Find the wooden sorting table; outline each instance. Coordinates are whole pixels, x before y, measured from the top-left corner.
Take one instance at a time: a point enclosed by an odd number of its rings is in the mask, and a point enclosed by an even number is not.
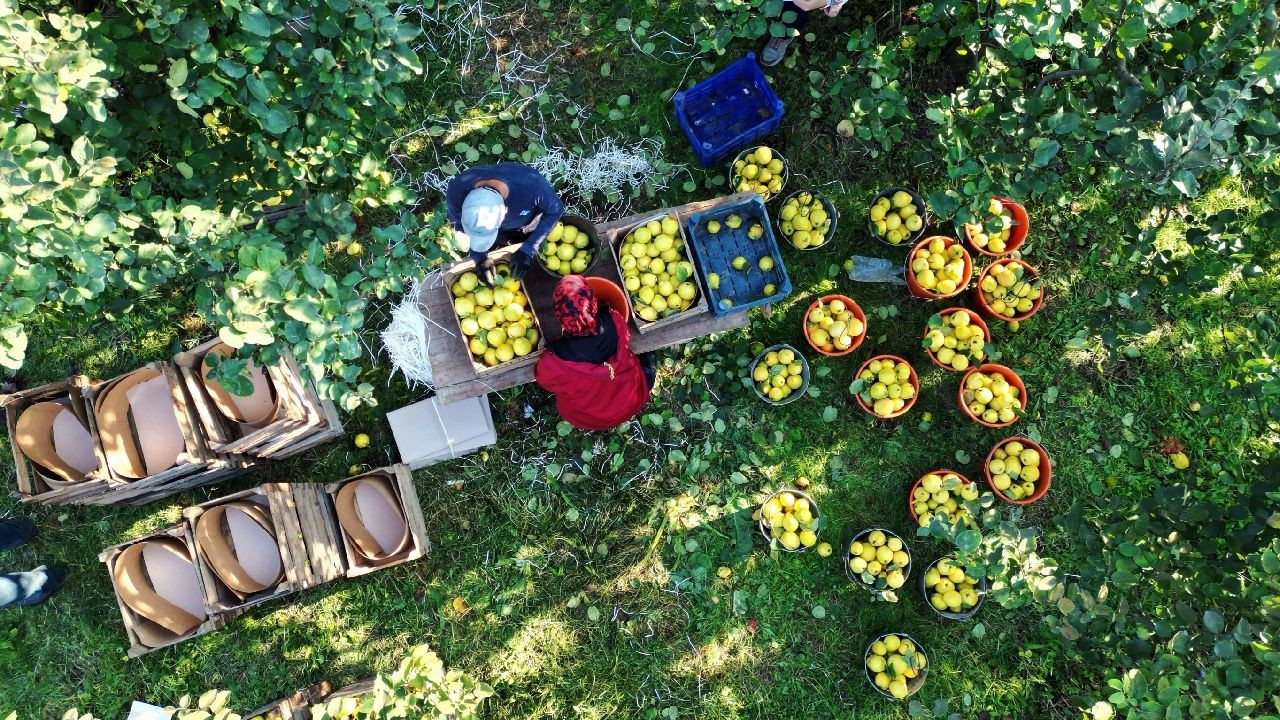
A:
[[[458,324],[453,315],[453,298],[448,287],[442,284],[422,290],[418,306],[428,322],[428,354],[439,402],[447,403],[534,382],[534,365],[490,372],[482,378],[477,376],[467,349],[458,337]],[[719,316],[709,312],[692,315],[686,319],[644,334],[632,331],[631,348],[638,354],[673,346],[710,334],[749,326],[749,313],[744,311]],[[561,330],[552,310],[551,296],[558,279],[550,276],[535,263],[524,278],[526,292],[548,341],[558,338]],[[674,214],[683,224],[691,213],[745,200],[754,193],[737,194],[634,215],[595,226],[601,238],[601,252],[612,255],[613,250],[604,239],[607,232],[629,226],[644,218],[660,214]],[[621,287],[622,283],[611,257],[601,256],[587,275],[607,278]]]

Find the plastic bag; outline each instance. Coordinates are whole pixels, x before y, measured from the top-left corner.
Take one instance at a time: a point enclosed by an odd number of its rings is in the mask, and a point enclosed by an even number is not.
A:
[[[855,255],[850,258],[852,266],[848,274],[849,279],[861,282],[877,282],[901,285],[907,285],[903,276],[905,269],[904,265],[885,259],[860,256]]]

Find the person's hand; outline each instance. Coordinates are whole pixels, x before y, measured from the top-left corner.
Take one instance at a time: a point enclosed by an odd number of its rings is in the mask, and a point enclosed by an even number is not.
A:
[[[542,217],[541,213],[536,216],[528,223],[520,228],[521,232],[525,234],[530,234],[536,229]]]
[[[516,252],[512,258],[509,265],[512,278],[519,280],[523,278],[531,266],[532,260],[532,256],[522,250]]]
[[[490,288],[494,287],[496,279],[496,272],[494,264],[491,258],[487,256],[477,266],[477,274],[481,282],[486,286]]]
[[[834,6],[826,7],[822,11],[829,17],[835,17],[839,15],[844,5],[846,0],[842,0]]]

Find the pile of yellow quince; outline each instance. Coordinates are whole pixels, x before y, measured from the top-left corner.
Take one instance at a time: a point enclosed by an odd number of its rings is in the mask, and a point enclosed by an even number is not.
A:
[[[528,302],[519,280],[511,278],[507,264],[496,265],[497,282],[493,288],[485,287],[474,272],[463,273],[450,288],[455,298],[453,306],[463,333],[468,339],[468,347],[474,359],[490,367],[530,354],[537,345],[539,337],[533,314],[528,308]]]
[[[583,273],[590,264],[595,252],[590,246],[590,236],[573,225],[567,225],[562,222],[557,222],[539,251],[544,264],[549,270],[562,276]]]
[[[758,146],[740,156],[734,163],[731,185],[739,192],[754,191],[767,201],[774,194],[780,192],[784,184],[786,168],[783,159],[775,154],[773,150],[766,146]]]
[[[636,314],[645,321],[652,321],[678,313],[690,307],[697,298],[698,293],[692,264],[688,261],[676,219],[670,216],[653,219],[632,229],[619,246],[618,259],[625,286],[631,298]]]
[[[817,508],[807,498],[788,491],[782,491],[767,500],[760,509],[760,518],[768,529],[772,539],[776,539],[786,550],[795,550],[801,547],[808,548],[814,546],[817,542],[816,524],[818,517]]]
[[[784,203],[780,213],[780,227],[783,234],[797,249],[818,248],[828,241],[827,233],[831,230],[832,219],[828,214],[820,196],[807,192],[801,192],[790,198]]]

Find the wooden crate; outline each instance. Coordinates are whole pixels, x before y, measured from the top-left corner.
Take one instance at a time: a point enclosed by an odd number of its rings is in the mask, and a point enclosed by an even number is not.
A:
[[[708,295],[695,263],[685,226],[684,218],[673,212],[660,211],[621,227],[615,227],[604,231],[604,237],[619,277],[625,278],[620,262],[620,247],[627,234],[633,229],[650,221],[670,217],[676,220],[683,246],[682,251],[686,259],[693,268],[692,279],[697,290],[697,299],[688,309],[654,321],[646,321],[637,314],[638,305],[630,292],[623,287],[632,305],[632,317],[637,332],[641,334],[654,331],[685,321],[694,316],[709,312]]]
[[[371,471],[328,484],[325,488],[327,496],[329,513],[337,526],[336,494],[345,484],[360,478],[379,475],[387,477],[398,499],[409,530],[411,547],[404,557],[394,562],[370,567],[366,561],[352,546],[346,535],[339,527],[335,527],[342,547],[347,577],[356,577],[371,572],[418,559],[429,553],[430,545],[426,532],[422,509],[414,486],[411,472],[406,464],[397,464],[392,466]]]
[[[214,611],[220,614],[244,609],[294,593],[304,587],[295,582],[298,575],[296,566],[306,561],[295,557],[293,545],[287,541],[287,529],[276,525],[274,533],[277,547],[285,574],[281,582],[276,585],[242,599],[223,584],[201,553],[196,553],[196,566],[203,585],[208,606]],[[266,486],[260,486],[185,508],[182,512],[194,543],[196,524],[200,517],[214,507],[242,500],[260,503],[267,509],[275,525],[279,516],[287,514],[288,508],[275,507],[280,500],[267,493]]]
[[[180,643],[189,639],[206,634],[222,627],[239,613],[216,614],[206,606],[207,619],[193,630],[158,646],[152,647],[143,644],[136,629],[143,621],[123,600],[115,589],[115,562],[122,551],[129,546],[150,539],[164,537],[172,537],[183,543],[194,560],[195,556],[194,544],[188,525],[183,523],[105,549],[99,556],[100,561],[104,563],[120,610],[125,631],[129,641],[128,657],[133,658]]]
[[[453,319],[452,328],[457,330],[456,340],[462,343],[466,356],[471,362],[476,375],[482,378],[487,375],[535,364],[546,346],[547,338],[532,304],[533,298],[522,280],[521,288],[531,306],[525,309],[533,319],[534,327],[539,334],[539,338],[532,351],[527,355],[490,367],[476,361],[467,346],[467,336],[462,332],[459,317],[450,309],[450,314]],[[464,273],[475,270],[475,262],[469,259],[452,266],[443,273],[444,285],[446,289],[451,288],[455,280]],[[519,250],[519,244],[489,252],[489,257],[495,264],[508,261],[512,255]]]
[[[102,473],[106,466],[106,460],[97,434],[90,426],[82,389],[92,383],[87,377],[79,375],[35,388],[0,396],[0,405],[3,409],[15,466],[16,488],[13,495],[25,503],[58,504],[79,502],[102,491],[108,486]],[[38,402],[56,402],[67,406],[85,426],[94,442],[95,453],[99,463],[99,470],[91,474],[82,482],[73,484],[58,481],[56,486],[47,481],[36,465],[27,458],[18,445],[16,436],[17,420],[25,409]]]
[[[290,433],[276,441],[262,447],[259,451],[260,457],[275,460],[291,457],[342,435],[343,426],[335,405],[330,399],[320,397],[313,383],[303,381],[300,368],[294,356],[290,353],[284,356],[284,362],[289,370],[287,374],[288,382],[296,384],[303,402],[300,406],[306,410],[308,419],[305,428]]]
[[[273,518],[278,528],[284,528],[291,555],[295,560],[293,567],[296,583],[302,588],[322,584],[345,576],[346,566],[336,516],[320,483],[274,483],[266,486],[268,494],[272,497]]]
[[[287,697],[259,708],[245,715],[248,720],[311,720],[310,707],[323,701],[331,694],[332,690],[330,683],[324,681],[305,689],[297,692]]]
[[[212,451],[226,453],[244,453],[259,456],[269,455],[281,448],[310,438],[317,430],[326,431],[324,425],[330,414],[336,418],[336,410],[328,402],[328,413],[308,384],[303,382],[291,354],[286,352],[279,363],[262,368],[274,387],[279,404],[279,415],[274,421],[260,428],[247,428],[224,416],[206,390],[201,375],[204,361],[209,351],[220,343],[216,338],[174,356],[173,360],[183,384],[196,409],[200,424],[209,437]],[[337,433],[341,432],[340,422]]]

